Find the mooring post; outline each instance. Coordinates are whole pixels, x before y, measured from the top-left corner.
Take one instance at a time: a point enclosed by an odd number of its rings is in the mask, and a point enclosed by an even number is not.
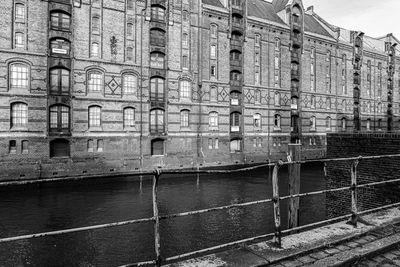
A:
[[[152,191],[153,201],[153,205],[154,225],[155,247],[156,257],[156,266],[159,267],[161,266],[161,262],[160,243],[159,222],[158,200],[157,195],[157,194],[159,178],[161,174],[161,171],[157,169],[154,174],[153,179],[153,186]]]
[[[288,189],[289,195],[296,195],[300,194],[300,182],[301,164],[296,163],[294,164],[289,164],[288,168],[289,174],[289,187]],[[299,226],[299,204],[300,200],[298,196],[295,198],[290,198],[288,208],[289,206],[288,213],[288,228],[291,229],[295,228]],[[294,162],[301,160],[301,144],[289,144],[289,152],[290,160]]]
[[[274,167],[272,177],[273,200],[274,210],[274,215],[275,229],[273,243],[279,248],[281,248],[281,220],[280,215],[279,194],[278,173],[278,171],[280,166],[277,162]]]
[[[198,188],[200,181],[199,165],[198,163],[197,165],[197,173],[198,171],[197,176],[197,184],[196,182]]]
[[[144,176],[140,175],[140,193],[142,193],[142,187],[143,177]]]
[[[352,163],[351,170],[351,217],[349,223],[355,227],[357,227],[358,216],[357,205],[357,168],[361,157],[357,160]]]

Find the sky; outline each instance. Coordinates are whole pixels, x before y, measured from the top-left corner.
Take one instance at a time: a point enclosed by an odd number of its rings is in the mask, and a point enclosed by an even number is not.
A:
[[[303,0],[303,4],[305,9],[313,4],[316,13],[328,22],[336,26],[351,30],[359,30],[363,32],[368,36],[375,37],[380,37],[392,32],[400,40],[400,17],[399,13],[400,9],[400,0]]]

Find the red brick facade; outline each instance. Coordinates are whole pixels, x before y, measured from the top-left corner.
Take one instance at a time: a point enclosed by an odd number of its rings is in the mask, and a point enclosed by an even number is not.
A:
[[[360,131],[372,130],[387,129],[388,113],[393,123],[392,131],[400,130],[399,111],[400,96],[399,51],[394,45],[399,42],[391,34],[381,40],[363,36],[360,97],[355,100],[354,89],[355,38],[362,33],[337,28],[325,22],[311,9],[305,10],[300,0],[267,2],[262,0],[251,1],[189,0],[122,0],[0,0],[0,169],[7,170],[0,175],[0,179],[37,178],[40,172],[42,177],[137,170],[158,167],[170,168],[264,162],[285,157],[289,141],[302,141],[304,158],[325,157],[327,132],[353,131],[354,105],[359,104]],[[11,74],[16,69],[28,72],[26,82],[20,81],[24,74]],[[294,134],[293,120],[298,115],[298,135]],[[123,112],[128,108],[134,112],[133,119]],[[68,82],[51,73],[64,73]],[[210,113],[218,114],[216,123],[211,121]],[[233,127],[235,123],[234,112],[240,114],[237,118],[238,128]],[[347,126],[342,130],[342,121],[345,117]],[[50,84],[58,82],[63,85],[59,88]]]

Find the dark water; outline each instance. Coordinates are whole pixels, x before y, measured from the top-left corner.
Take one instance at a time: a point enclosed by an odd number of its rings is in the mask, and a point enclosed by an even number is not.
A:
[[[152,216],[151,180],[143,180],[142,189],[137,178],[122,178],[120,179],[72,182],[66,183],[57,183],[5,188],[0,189],[0,238],[5,237],[113,222],[148,217]],[[0,243],[0,266],[117,266],[134,262],[154,259],[153,230],[153,222],[40,238],[4,243]],[[161,221],[161,248],[163,257],[168,257],[237,240],[273,232],[272,203],[258,205]],[[159,208],[161,214],[167,214],[270,198],[272,194],[271,182],[268,178],[268,168],[255,171],[231,175],[201,175],[198,184],[196,176],[161,177],[159,191]],[[304,224],[325,219],[325,196],[301,198],[300,223]],[[307,192],[324,189],[325,185],[322,165],[302,165],[301,192]],[[287,170],[281,168],[279,177],[280,181],[280,195],[287,195]],[[282,221],[285,227],[287,219],[287,202],[281,201]]]

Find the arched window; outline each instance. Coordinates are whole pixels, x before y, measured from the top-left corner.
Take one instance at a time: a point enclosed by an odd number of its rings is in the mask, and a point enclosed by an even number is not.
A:
[[[21,49],[25,48],[24,35],[24,33],[20,32],[16,32],[15,34],[14,43],[14,47],[17,48],[21,48]]]
[[[180,122],[181,128],[188,128],[189,126],[189,110],[182,110],[180,113]]]
[[[66,69],[62,68],[54,68],[50,70],[50,93],[55,94],[69,94],[70,88],[70,71]]]
[[[209,127],[214,128],[218,128],[219,122],[218,117],[218,113],[216,112],[210,112],[209,115]]]
[[[329,96],[326,100],[326,106],[327,110],[330,110],[331,108],[332,102],[331,104],[331,99]]]
[[[71,18],[72,17],[68,14],[63,12],[58,11],[54,11],[52,12],[51,13],[51,26],[53,29],[62,30],[70,30]]]
[[[312,109],[316,109],[316,98],[313,94],[311,97],[311,101],[310,104]]]
[[[55,54],[68,55],[70,54],[70,43],[68,40],[59,38],[54,38],[53,40],[52,38],[50,42],[51,54]]]
[[[137,76],[132,74],[124,74],[123,77],[122,86],[124,95],[125,94],[135,94],[137,89]]]
[[[231,71],[230,76],[231,81],[240,81],[241,79],[241,73],[238,71]]]
[[[126,57],[128,61],[132,61],[133,59],[133,48],[131,47],[127,47],[127,52]]]
[[[70,109],[68,106],[62,105],[54,105],[50,107],[50,120],[49,118],[50,126],[49,124],[50,131],[69,131],[70,123]]]
[[[150,44],[156,46],[160,46],[164,47],[166,42],[165,31],[161,29],[157,28],[152,28],[150,31]]]
[[[346,100],[343,100],[342,103],[342,110],[343,112],[347,111],[347,104]]]
[[[214,24],[211,24],[210,27],[211,37],[216,38],[218,34],[218,26]]]
[[[104,79],[103,77],[103,73],[97,70],[92,70],[88,72],[88,80],[87,84],[88,88],[88,92],[102,92]]]
[[[51,158],[56,157],[69,157],[70,153],[70,148],[69,141],[64,139],[55,139],[50,142],[50,156]]]
[[[262,125],[262,119],[261,114],[257,113],[253,115],[253,124],[255,128],[260,129]]]
[[[11,120],[10,118],[11,124],[11,128],[16,127],[21,127],[26,128],[28,123],[28,108],[27,104],[21,102],[17,102],[12,104],[11,105]]]
[[[188,45],[188,34],[187,33],[183,33],[182,38],[182,46],[187,47]]]
[[[274,129],[276,130],[280,130],[281,128],[281,116],[279,114],[275,114],[274,117]]]
[[[92,19],[92,33],[95,34],[99,34],[100,32],[100,18],[97,16],[93,16]]]
[[[232,0],[232,6],[237,7],[235,8],[240,8],[241,6],[241,0]]]
[[[275,92],[274,98],[274,102],[275,106],[280,106],[281,104],[281,96],[279,92]]]
[[[24,154],[28,154],[29,152],[29,141],[27,140],[23,140],[21,143],[21,153]]]
[[[153,133],[162,133],[165,131],[164,118],[164,110],[160,109],[154,109],[150,111],[150,132]]]
[[[331,130],[331,125],[332,127],[331,123],[331,119],[332,118],[328,117],[326,119],[326,130]]]
[[[101,107],[99,106],[90,106],[89,109],[89,128],[94,127],[100,127],[101,125]]]
[[[10,74],[9,79],[10,87],[13,88],[19,88],[28,89],[29,85],[29,68],[26,64],[20,63],[14,63],[10,65]]]
[[[377,106],[377,113],[382,113],[382,104],[380,101]]]
[[[94,152],[94,144],[93,139],[89,139],[87,142],[87,151],[90,153]]]
[[[135,109],[131,107],[128,107],[123,109],[123,118],[124,124],[123,122],[124,128],[134,127],[135,125]]]
[[[241,150],[241,140],[239,139],[233,139],[235,140],[231,140],[230,145],[230,149],[231,153],[240,152]]]
[[[20,22],[24,22],[25,20],[25,5],[21,3],[17,3],[16,5],[15,3],[15,21]]]
[[[346,118],[342,118],[341,121],[341,129],[342,131],[346,131],[347,125],[347,119]]]
[[[152,52],[150,55],[150,67],[155,68],[164,68],[164,63],[165,55],[163,53],[159,52]]]
[[[317,117],[313,116],[310,118],[310,127],[312,131],[315,131],[316,129],[316,118]]]
[[[9,143],[9,154],[16,154],[17,150],[17,147],[16,140],[10,140]]]
[[[235,24],[241,25],[243,20],[242,16],[236,13],[233,13],[232,16],[232,23]]]
[[[165,141],[162,139],[155,139],[151,141],[151,155],[154,156],[163,156],[164,154],[164,145]]]
[[[152,6],[151,9],[151,17],[153,20],[160,21],[164,21],[165,19],[165,8],[161,6]]]
[[[93,42],[92,44],[91,51],[91,57],[99,57],[99,44],[97,42]]]
[[[210,89],[210,101],[213,101],[214,102],[218,100],[218,88],[214,86],[213,85]]]
[[[217,51],[216,53],[217,48],[215,44],[214,44],[210,46],[210,57],[211,59],[215,59],[217,55]]]
[[[232,34],[231,38],[234,40],[239,41],[241,41],[242,37],[242,34],[241,33],[237,31],[233,31]]]
[[[230,53],[230,60],[235,61],[236,61],[241,59],[241,52],[237,50],[232,50]]]
[[[164,101],[164,89],[165,81],[163,78],[159,77],[152,77],[150,81],[150,100],[153,101],[160,101],[160,102]]]
[[[232,114],[231,112],[230,119],[230,125],[233,127],[240,127],[240,120],[241,114],[238,112],[233,112]]]
[[[185,10],[182,12],[182,17],[183,21],[188,21],[189,17],[189,12]]]
[[[133,28],[133,24],[131,23],[127,23],[127,34],[129,37],[133,37],[133,32],[134,32]]]
[[[186,80],[181,80],[180,83],[180,98],[183,99],[191,99],[191,85],[190,81]]]

